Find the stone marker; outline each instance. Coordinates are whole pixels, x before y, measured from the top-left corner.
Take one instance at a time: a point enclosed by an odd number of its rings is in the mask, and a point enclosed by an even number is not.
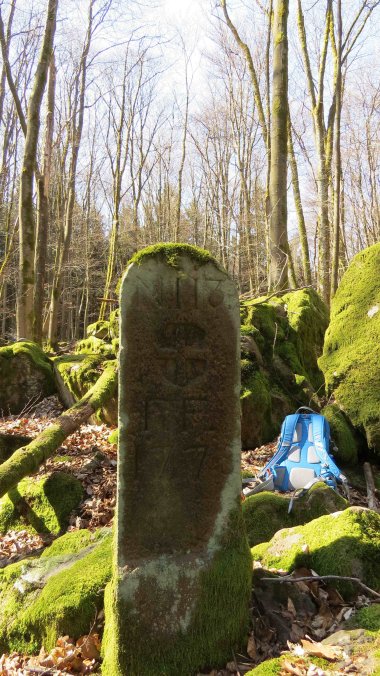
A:
[[[120,303],[119,446],[116,551],[116,561],[113,580],[106,592],[106,618],[103,673],[113,676],[190,675],[202,667],[221,665],[232,658],[232,650],[244,641],[248,618],[251,560],[243,528],[240,507],[240,396],[239,305],[235,285],[207,252],[188,245],[163,245],[146,248],[136,256],[123,278]]]

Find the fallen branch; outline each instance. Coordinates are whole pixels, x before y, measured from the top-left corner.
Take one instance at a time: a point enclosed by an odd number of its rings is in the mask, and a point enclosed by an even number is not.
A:
[[[379,513],[379,507],[376,496],[376,488],[372,472],[371,465],[367,462],[363,463],[363,468],[367,489],[367,494],[368,504],[368,508]]]
[[[373,590],[364,584],[359,578],[353,577],[334,575],[325,575],[323,576],[314,575],[310,576],[296,577],[287,576],[271,578],[261,578],[260,581],[277,582],[296,583],[302,581],[310,581],[333,580],[354,582],[355,583],[369,593],[376,597],[380,599],[380,593]]]
[[[10,458],[0,465],[0,499],[22,479],[37,471],[41,464],[49,458],[69,435],[74,432],[111,397],[117,387],[117,379],[116,360],[109,362],[98,380],[83,398],[57,418],[55,422],[48,427],[27,445],[15,451]]]

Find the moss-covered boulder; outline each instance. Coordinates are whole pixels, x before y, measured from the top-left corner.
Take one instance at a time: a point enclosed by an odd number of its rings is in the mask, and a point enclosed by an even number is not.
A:
[[[99,338],[94,335],[90,335],[90,336],[81,340],[76,343],[75,348],[75,354],[84,354],[101,355],[104,357],[110,357],[115,356],[115,354],[111,343],[109,343],[104,340]]]
[[[74,355],[70,354],[53,358],[54,370],[54,374],[59,395],[62,402],[66,407],[70,407],[77,401],[83,397],[99,378],[108,362],[103,356],[83,354]],[[117,424],[117,395],[114,395],[102,408],[99,412],[92,416],[90,420],[95,424],[101,421],[114,425]]]
[[[356,439],[354,430],[344,414],[336,404],[330,404],[323,408],[321,412],[327,419],[330,425],[331,436],[335,446],[334,454],[338,461],[350,464],[356,464],[358,457],[358,440]]]
[[[48,651],[54,646],[59,636],[68,635],[75,639],[91,631],[98,611],[103,607],[104,588],[111,576],[111,536],[108,529],[103,529],[94,533],[84,530],[67,534],[58,539],[37,558],[32,558],[9,565],[0,571],[0,653],[15,650],[31,654],[39,651],[42,644]]]
[[[29,405],[36,403],[45,397],[51,395],[56,391],[54,382],[52,364],[46,355],[38,345],[30,341],[21,341],[0,348],[0,411],[5,415],[10,414],[18,414]]]
[[[86,332],[87,338],[92,336],[103,341],[111,339],[110,330],[110,323],[105,320],[99,320],[89,325],[88,326]]]
[[[301,566],[313,569],[320,575],[335,575],[356,577],[373,589],[379,591],[380,587],[380,515],[370,510],[359,507],[350,507],[345,510],[320,517],[304,525],[283,529],[277,532],[269,542],[257,545],[251,549],[254,560],[260,561],[264,567],[282,569],[290,571]],[[360,589],[347,582],[338,584],[340,591],[347,596],[360,592]]]
[[[344,275],[332,303],[331,312],[331,321],[325,339],[323,355],[318,362],[325,375],[327,389],[329,394],[333,393],[338,404],[348,417],[353,425],[365,433],[369,447],[380,453],[380,304],[380,242],[366,249],[355,256]]]
[[[0,533],[4,534],[9,530],[21,530],[26,529],[32,532],[58,534],[67,528],[70,514],[79,504],[83,496],[83,489],[80,481],[65,472],[55,472],[50,475],[39,479],[29,478],[22,480],[19,484],[0,500]]]
[[[308,405],[312,400],[318,407],[318,400],[315,393],[323,388],[323,376],[316,361],[322,352],[324,334],[328,324],[328,314],[326,306],[315,291],[311,288],[291,292],[277,298],[257,299],[243,303],[241,309],[242,331],[242,391],[241,396],[242,418],[242,448],[251,448],[271,440],[279,433],[283,418],[301,405]]]
[[[330,487],[321,482],[316,484],[302,497],[294,501],[291,512],[289,514],[290,496],[273,492],[264,492],[248,497],[243,503],[242,508],[249,543],[251,547],[270,540],[280,529],[287,528],[306,523],[323,515],[329,514],[338,510],[342,510],[348,507],[348,502]]]

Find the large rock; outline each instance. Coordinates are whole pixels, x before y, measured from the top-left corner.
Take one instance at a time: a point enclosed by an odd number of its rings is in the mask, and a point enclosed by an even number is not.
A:
[[[57,535],[68,527],[70,513],[79,505],[83,495],[83,489],[79,480],[65,472],[55,472],[43,478],[29,478],[22,480],[19,484],[0,500],[0,533],[4,534],[9,530],[28,530],[35,533],[49,533]]]
[[[112,583],[106,593],[103,673],[113,676],[174,676],[193,673],[205,665],[225,663],[245,639],[251,583],[251,562],[240,508],[240,429],[239,310],[236,286],[208,253],[187,245],[159,245],[141,251],[128,268],[121,286],[119,446],[116,558]]]
[[[55,646],[58,636],[68,635],[75,639],[92,631],[97,613],[103,606],[104,587],[111,577],[111,535],[108,529],[103,529],[94,533],[86,530],[82,530],[67,534],[56,540],[39,558],[35,557],[9,565],[0,571],[0,653],[16,650],[27,653],[38,653],[43,645],[47,651]]]
[[[369,447],[380,453],[380,268],[380,242],[366,249],[355,256],[344,275],[332,303],[330,324],[325,336],[324,351],[319,363],[325,375],[328,394],[333,394],[339,406],[346,414],[354,426],[365,433]]]
[[[4,415],[17,414],[27,407],[54,393],[55,387],[51,362],[39,346],[31,341],[20,341],[0,348],[0,412]]]
[[[314,290],[310,288],[291,292],[278,298],[257,299],[243,303],[241,310],[242,324],[241,357],[242,379],[241,406],[242,410],[242,448],[252,448],[273,439],[279,433],[283,418],[301,405],[310,405],[311,400],[318,407],[316,392],[321,393],[323,386],[323,376],[316,361],[322,352],[324,334],[328,324],[328,314],[326,306]]]
[[[335,491],[322,482],[313,485],[305,495],[295,500],[289,513],[291,495],[281,494],[277,492],[262,492],[247,498],[243,503],[243,515],[246,527],[249,545],[253,546],[271,539],[276,532],[284,528],[304,524],[316,518],[348,507],[348,502]]]
[[[108,362],[104,357],[99,355],[81,354],[74,355],[70,354],[53,358],[54,369],[54,373],[57,389],[61,400],[64,405],[69,408],[77,401],[81,399],[98,380]],[[117,424],[117,396],[116,394],[104,404],[101,410],[91,416],[90,421],[95,424],[99,422],[105,422],[113,425]]]
[[[270,541],[253,547],[251,551],[254,559],[260,561],[265,568],[276,568],[291,571],[300,566],[313,569],[320,575],[335,575],[357,577],[374,590],[380,591],[380,515],[370,510],[359,507],[350,507],[345,510],[320,517],[304,525],[278,531]],[[345,595],[350,596],[361,591],[359,587],[343,581],[338,587]]]

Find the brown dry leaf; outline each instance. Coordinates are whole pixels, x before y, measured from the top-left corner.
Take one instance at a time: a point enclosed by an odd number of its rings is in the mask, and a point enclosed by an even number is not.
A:
[[[303,664],[302,666],[298,664],[292,663],[287,660],[285,660],[281,665],[282,669],[280,674],[291,674],[295,676],[306,676],[306,668],[304,668]]]
[[[256,655],[256,643],[254,638],[252,634],[249,637],[247,647],[247,653],[251,659],[255,659]]]
[[[101,645],[98,634],[95,633],[80,637],[76,644],[80,650],[81,654],[84,659],[97,660],[100,658],[100,649]]]
[[[294,617],[296,617],[296,610],[293,602],[291,598],[289,597],[288,596],[287,608],[288,612]]]
[[[302,639],[301,642],[302,646],[307,654],[312,655],[334,661],[340,658],[342,654],[340,646],[335,646],[325,645],[321,643],[308,641],[309,640]]]

